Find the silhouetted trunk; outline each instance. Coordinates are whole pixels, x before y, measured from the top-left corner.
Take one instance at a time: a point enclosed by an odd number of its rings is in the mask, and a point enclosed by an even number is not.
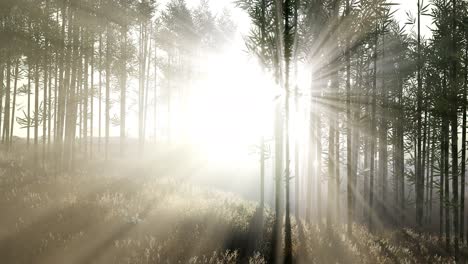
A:
[[[7,52],[6,71],[6,87],[5,98],[4,119],[4,124],[3,131],[2,140],[7,146],[7,150],[9,147],[9,143],[10,135],[9,137],[10,129],[10,107],[11,101],[10,97],[11,89],[11,58],[9,52]]]
[[[140,24],[140,31],[139,42],[140,46],[139,53],[139,87],[138,94],[139,98],[138,103],[138,146],[138,152],[140,156],[143,150],[144,138],[144,109],[145,87],[145,82],[146,60],[147,38],[147,33],[146,22],[142,21]]]
[[[328,136],[328,168],[327,191],[327,220],[326,218],[327,224],[327,229],[331,231],[332,219],[332,212],[333,208],[332,203],[334,197],[333,189],[335,185],[335,133],[336,135],[335,128],[336,123],[334,119],[335,116],[333,106],[331,106],[328,114],[329,118],[329,122],[328,127],[329,125]],[[334,88],[337,85],[336,80],[332,80],[331,86],[334,92]],[[329,94],[329,100],[331,100],[331,97],[335,98],[335,94]],[[331,78],[336,77],[335,75]]]
[[[105,159],[108,160],[109,156],[109,149],[110,117],[110,77],[111,73],[110,68],[111,53],[110,55],[111,49],[110,51],[111,43],[111,36],[110,27],[111,26],[107,25],[106,30],[106,60],[105,65],[106,69],[106,73],[105,106]]]
[[[461,204],[460,205],[460,230],[459,234],[461,242],[463,243],[465,234],[464,230],[465,226],[464,212],[465,208],[465,199],[466,165],[466,158],[467,144],[466,146],[467,140],[466,136],[467,134],[467,106],[468,100],[467,102],[468,79],[468,47],[465,47],[465,56],[464,79],[464,85],[462,107],[462,137],[461,174],[461,189],[460,196],[461,194],[460,200]],[[466,37],[464,38],[468,39],[468,32],[465,30]]]
[[[156,24],[155,27],[155,32],[154,43],[155,47],[154,56],[154,88],[153,93],[154,91],[153,100],[153,123],[154,143],[157,143],[157,127],[158,129],[157,122],[157,80],[158,82],[157,73],[158,69],[157,64],[157,51],[156,34],[157,30],[156,29]]]
[[[91,58],[91,71],[90,90],[91,88],[90,95],[90,143],[89,145],[90,151],[89,150],[90,159],[94,158],[93,157],[94,140],[94,100],[95,96],[94,81],[95,61],[94,62],[95,57],[94,50],[95,50],[94,45],[94,35],[92,32],[91,39],[91,48],[90,52]]]
[[[444,188],[445,186],[444,195],[445,219],[445,232],[446,250],[448,251],[450,248],[450,213],[449,198],[450,194],[449,183],[449,145],[450,141],[449,134],[449,112],[446,110],[444,110],[443,121],[444,149]],[[444,82],[444,97],[446,102],[448,102],[448,98],[447,83],[446,79],[447,74],[444,70],[443,84]]]
[[[49,60],[48,55],[49,57],[48,41],[46,37],[45,42],[45,48],[43,60],[43,99],[42,104],[43,108],[42,115],[42,158],[43,162],[45,160],[46,150],[47,128],[47,114],[48,104],[47,106],[48,98],[48,82],[49,74],[48,70]],[[49,1],[46,1],[46,11],[47,9],[47,2]]]
[[[149,84],[150,78],[151,56],[152,40],[150,37],[152,33],[152,27],[150,22],[150,27],[146,37],[147,47],[145,50],[146,72],[145,76],[146,80],[145,90],[144,94],[143,117],[143,147],[145,142],[146,137],[147,123],[148,104],[149,94]]]
[[[459,220],[458,181],[459,174],[458,169],[458,84],[457,80],[458,76],[457,71],[457,40],[456,36],[457,32],[457,25],[456,16],[457,2],[456,0],[452,0],[453,7],[452,8],[452,30],[451,73],[451,94],[452,99],[450,103],[451,109],[451,129],[452,139],[451,143],[452,157],[452,205],[453,215],[454,237],[455,259],[457,262],[459,258]]]
[[[82,102],[83,112],[82,110],[83,120],[83,142],[84,152],[83,150],[84,159],[87,160],[88,156],[88,123],[89,119],[88,115],[89,103],[88,105],[89,95],[89,39],[89,35],[87,32],[83,41],[85,50],[84,55],[84,66],[83,64],[84,72]]]
[[[13,141],[13,136],[15,119],[16,101],[17,89],[19,74],[19,59],[16,59],[15,66],[14,86],[13,95],[13,99],[11,117],[11,128],[10,135],[11,137],[9,141],[10,146],[9,149],[11,149]]]
[[[126,61],[127,57],[126,53],[127,45],[127,27],[123,26],[121,29],[121,66],[120,64],[121,70],[121,81],[120,86],[121,84],[120,90],[121,94],[120,95],[120,153],[122,157],[125,151],[126,135],[126,94],[127,76]]]
[[[293,9],[290,0],[285,0],[283,12],[284,20],[284,48],[285,70],[285,111],[285,163],[285,205],[285,264],[292,263],[292,231],[290,215],[290,183],[291,179],[290,174],[290,133],[289,129],[290,125],[290,73],[291,66],[290,65],[293,47],[292,30],[293,25],[290,24],[291,9]]]
[[[31,113],[30,115],[31,107],[31,79],[32,71],[31,66],[31,61],[29,61],[28,64],[28,72],[27,95],[27,129],[27,147],[29,150],[30,142],[30,136],[31,118]],[[1,102],[0,104],[0,110],[1,108]],[[2,75],[4,74],[2,73],[1,73]],[[0,115],[1,117],[1,113]]]
[[[316,120],[317,113],[316,112],[316,87],[314,87],[315,83],[314,81],[311,81],[311,97],[309,113],[309,152],[307,184],[306,203],[306,222],[310,224],[312,215],[312,204],[313,200],[312,196],[314,181],[313,183],[314,176],[317,176],[316,170],[317,160],[317,145],[316,140],[317,142]]]
[[[442,242],[444,231],[444,215],[445,199],[444,195],[445,179],[445,131],[444,124],[445,126],[444,117],[442,116],[441,128],[440,139],[441,144],[440,145],[440,152],[441,157],[440,161],[441,167],[440,165],[439,196],[439,237]]]
[[[379,209],[381,214],[381,218],[384,222],[385,225],[388,220],[387,210],[388,182],[388,152],[387,145],[388,123],[387,119],[388,113],[388,93],[386,85],[386,68],[382,66],[381,83],[382,87],[381,88],[381,104],[382,106],[380,115],[379,138],[379,171],[381,183],[381,192],[380,196]],[[385,27],[384,27],[384,31],[382,34],[382,50],[381,61],[385,62],[386,57],[385,56]]]
[[[369,229],[373,233],[373,216],[374,218],[373,211],[374,188],[375,164],[375,148],[376,126],[376,103],[377,81],[377,61],[378,39],[378,34],[377,25],[376,25],[374,44],[373,67],[373,76],[372,93],[371,116],[370,149],[370,168],[369,173],[370,177],[369,182],[370,180],[369,187],[369,206],[368,210],[369,212],[368,217],[369,217],[368,221]]]
[[[435,152],[436,146],[435,142],[436,138],[435,128],[433,132],[432,131],[431,145],[430,150],[431,148],[431,152],[430,157],[431,155],[430,164],[430,170],[429,189],[429,193],[428,212],[428,220],[431,225],[432,221],[433,198],[434,180],[434,164],[436,159],[435,156]]]
[[[102,72],[103,64],[102,66],[103,48],[102,33],[100,33],[99,38],[99,78],[98,99],[98,149],[99,153],[101,150],[101,146],[102,128]]]
[[[37,166],[38,158],[38,150],[39,130],[39,77],[40,73],[39,72],[39,67],[37,62],[35,62],[35,79],[34,104],[34,146],[35,162]]]
[[[3,62],[3,60],[1,60],[0,63],[0,101],[0,133],[1,135],[2,121],[3,103],[3,96],[5,93],[4,88],[3,90],[4,84],[4,74],[5,70]],[[2,59],[1,56],[0,54],[0,59]],[[2,142],[3,144],[3,139]],[[1,23],[1,19],[0,21]]]
[[[349,45],[349,38],[346,38],[345,50],[346,70],[346,124],[347,128],[346,135],[346,149],[347,157],[346,155],[347,182],[347,231],[349,237],[352,233],[352,203],[353,195],[352,184],[354,180],[352,168],[353,164],[352,155],[352,139],[353,133],[351,111],[351,53]],[[349,0],[346,0],[346,16],[349,16],[350,12],[350,4]],[[339,194],[339,186],[337,186],[337,191]],[[340,166],[337,163],[336,166]],[[336,143],[339,145],[339,142]]]

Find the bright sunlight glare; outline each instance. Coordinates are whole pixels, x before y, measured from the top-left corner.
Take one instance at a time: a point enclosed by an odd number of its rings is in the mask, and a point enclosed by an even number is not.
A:
[[[226,162],[239,161],[252,158],[246,155],[253,146],[258,145],[262,136],[267,137],[272,125],[271,113],[273,109],[274,97],[274,85],[255,63],[243,51],[229,50],[220,55],[209,56],[205,62],[211,78],[200,80],[196,89],[197,93],[193,95],[191,110],[189,116],[190,142],[198,147],[208,158],[218,162]]]

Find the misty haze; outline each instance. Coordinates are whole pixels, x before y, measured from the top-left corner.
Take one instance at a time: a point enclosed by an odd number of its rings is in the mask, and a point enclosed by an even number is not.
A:
[[[468,0],[0,0],[0,264],[156,263],[227,264],[305,263],[329,264],[424,263],[468,263],[468,227],[467,184]]]

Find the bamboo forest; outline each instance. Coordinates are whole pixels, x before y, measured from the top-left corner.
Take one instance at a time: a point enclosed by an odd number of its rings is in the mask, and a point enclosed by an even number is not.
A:
[[[468,263],[467,117],[468,67],[468,0],[0,0],[0,263],[11,264],[126,263],[251,264],[282,263],[350,264],[408,263]]]

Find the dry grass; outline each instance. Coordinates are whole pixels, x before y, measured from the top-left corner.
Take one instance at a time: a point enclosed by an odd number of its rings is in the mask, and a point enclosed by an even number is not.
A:
[[[201,188],[186,183],[180,178],[169,175],[159,176],[157,170],[136,170],[128,166],[112,164],[86,167],[71,174],[58,176],[34,173],[20,158],[13,161],[4,162],[0,174],[0,263],[246,263],[257,264],[266,263],[264,256],[269,256],[272,219],[271,213],[266,212],[262,231],[255,230],[256,204],[245,201],[234,195]],[[316,225],[296,224],[294,220],[294,253],[298,262],[307,263],[453,263],[453,258],[441,250],[437,238],[426,235],[419,235],[410,230],[403,230],[373,235],[361,226],[355,226],[353,238],[346,238],[344,227],[336,227],[329,230]]]

